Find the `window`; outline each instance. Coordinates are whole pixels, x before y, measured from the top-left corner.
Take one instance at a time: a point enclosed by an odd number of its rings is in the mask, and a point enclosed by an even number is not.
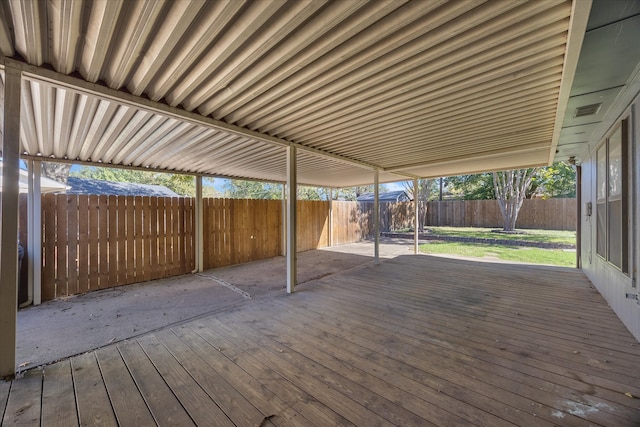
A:
[[[596,227],[597,239],[597,254],[602,257],[625,273],[628,273],[629,258],[628,237],[628,185],[629,181],[628,154],[628,120],[623,120],[613,131],[596,152],[597,173],[596,215],[597,223]]]

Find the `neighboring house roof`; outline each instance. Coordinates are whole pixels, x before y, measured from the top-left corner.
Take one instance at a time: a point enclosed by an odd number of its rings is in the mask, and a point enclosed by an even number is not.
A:
[[[67,183],[70,188],[66,194],[81,194],[104,195],[118,195],[141,196],[170,197],[182,197],[165,186],[132,183],[124,182],[115,182],[85,178],[69,176]]]
[[[409,201],[413,199],[407,192],[403,190],[393,191],[381,193],[379,195],[379,201],[386,202],[390,202]],[[364,193],[356,198],[357,201],[374,201],[374,193],[370,192],[368,193]]]
[[[67,189],[66,185],[58,182],[49,178],[41,176],[40,181],[41,194],[48,193],[59,192],[63,192]],[[19,177],[19,191],[22,195],[28,193],[28,171],[20,168]],[[0,193],[2,190],[2,173],[3,165],[2,161],[0,161]]]

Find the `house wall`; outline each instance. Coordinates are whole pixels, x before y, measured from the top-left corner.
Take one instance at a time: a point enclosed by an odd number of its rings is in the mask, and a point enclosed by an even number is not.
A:
[[[583,172],[582,187],[582,212],[580,220],[582,221],[582,248],[581,253],[583,270],[608,303],[635,337],[640,341],[640,301],[627,297],[627,294],[638,295],[637,270],[640,263],[640,248],[639,243],[640,217],[640,141],[638,129],[640,125],[640,96],[636,96],[635,100],[625,108],[624,112],[608,122],[608,129],[613,128],[623,117],[630,117],[630,137],[629,141],[631,158],[628,199],[631,210],[629,214],[629,226],[630,272],[629,276],[625,274],[598,255],[596,249],[596,150],[599,146],[602,138],[589,142],[588,151],[581,156],[581,163]],[[586,213],[586,205],[589,201],[593,205],[593,214],[589,217]],[[636,276],[636,283],[631,279]]]

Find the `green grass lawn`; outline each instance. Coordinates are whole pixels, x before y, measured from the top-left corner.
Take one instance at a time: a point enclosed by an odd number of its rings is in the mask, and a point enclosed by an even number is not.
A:
[[[576,231],[545,230],[516,230],[523,234],[509,234],[492,232],[493,229],[489,228],[455,227],[428,227],[428,233],[436,235],[466,237],[498,239],[540,242],[563,243],[576,245]]]
[[[546,249],[478,243],[446,242],[436,241],[431,241],[428,243],[420,245],[420,251],[427,254],[442,254],[457,255],[471,257],[494,257],[503,260],[508,261],[543,264],[572,267],[576,266],[576,253],[572,251]]]

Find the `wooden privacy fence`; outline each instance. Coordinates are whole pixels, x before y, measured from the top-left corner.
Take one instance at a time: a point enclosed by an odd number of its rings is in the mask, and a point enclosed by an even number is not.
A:
[[[203,241],[205,269],[236,264],[282,255],[282,202],[277,200],[219,199],[209,198],[203,200],[203,223],[204,237]]]
[[[503,226],[503,221],[497,200],[472,200],[470,201],[433,201],[427,202],[426,225],[424,221],[424,204],[420,201],[421,225],[428,226],[479,227],[487,227],[498,228]],[[575,230],[577,217],[576,199],[572,198],[562,199],[525,199],[518,216],[517,228],[532,229],[567,230]],[[414,212],[413,202],[387,202],[380,204],[380,228],[384,233],[414,227]],[[373,202],[360,202],[360,209],[365,219],[373,217]],[[368,232],[365,237],[371,237],[373,232]]]
[[[473,201],[434,201],[428,202],[427,211],[427,225],[436,226],[475,227],[503,227],[503,222],[497,200],[475,200]],[[517,220],[516,228],[533,229],[566,230],[576,230],[577,213],[576,198],[563,198],[561,199],[525,199]]]
[[[195,269],[195,201],[191,198],[164,198],[123,196],[44,195],[42,201],[43,242],[42,299],[47,300],[112,287],[188,273]],[[203,199],[203,241],[205,269],[247,262],[277,256],[283,253],[282,200]],[[298,252],[329,246],[329,203],[325,201],[298,201]],[[368,236],[370,227],[357,202],[334,202],[333,223],[340,226],[334,228],[333,244],[351,243]],[[21,240],[26,243],[26,209],[22,208]]]
[[[55,195],[47,194],[42,198],[42,234],[43,240],[42,299],[46,300],[106,288],[187,273],[194,269],[193,239],[195,215],[192,198],[169,198],[118,196]]]
[[[42,235],[43,239],[42,296],[44,300],[187,273],[195,269],[195,201],[191,198],[165,198],[122,196],[47,195],[42,198]],[[203,199],[204,269],[242,263],[277,256],[283,254],[283,204],[281,200]],[[482,201],[463,201],[429,202],[427,208],[427,225],[499,227],[502,222],[496,200]],[[332,205],[333,245],[356,242],[373,236],[373,203],[333,201]],[[526,200],[520,213],[517,226],[521,228],[575,229],[576,214],[575,199],[553,199],[549,200]],[[298,201],[298,252],[329,246],[329,201]],[[380,203],[381,232],[413,227],[413,202]],[[21,242],[26,242],[26,209],[21,208]],[[26,204],[23,196],[21,206]]]

